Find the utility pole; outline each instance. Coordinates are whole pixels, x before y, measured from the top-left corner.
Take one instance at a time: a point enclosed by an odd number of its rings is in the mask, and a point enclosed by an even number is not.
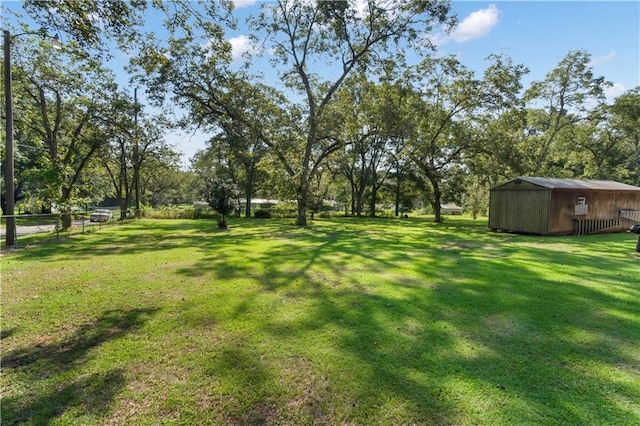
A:
[[[3,30],[4,66],[5,104],[6,125],[5,156],[5,216],[6,223],[5,248],[15,247],[16,229],[16,219],[14,215],[15,199],[14,159],[13,120],[12,83],[11,60],[11,35],[9,31]]]
[[[139,150],[139,142],[138,119],[138,112],[139,108],[137,98],[137,86],[134,90],[134,138],[135,142],[134,149],[134,177],[135,199],[135,218],[141,218],[140,199],[141,198],[140,191],[140,177],[139,173],[140,169]]]

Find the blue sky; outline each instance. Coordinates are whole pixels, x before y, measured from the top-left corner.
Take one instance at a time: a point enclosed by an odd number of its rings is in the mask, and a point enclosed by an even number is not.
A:
[[[439,55],[456,55],[464,65],[473,70],[480,76],[488,64],[485,58],[493,53],[503,53],[511,57],[515,63],[522,63],[531,71],[523,80],[525,88],[533,81],[543,79],[569,51],[584,50],[591,54],[594,76],[603,76],[614,85],[607,90],[607,97],[610,101],[623,92],[640,85],[640,1],[634,1],[474,1],[452,1],[453,12],[458,15],[458,25],[449,36],[435,35]],[[246,28],[240,25],[238,30],[228,36],[238,57],[244,50],[251,49]],[[241,22],[248,15],[258,11],[262,2],[258,0],[236,0],[236,14]]]
[[[480,75],[487,66],[486,57],[492,53],[503,53],[511,57],[515,63],[522,63],[531,70],[524,80],[525,88],[531,81],[543,79],[567,53],[573,50],[585,50],[591,54],[595,76],[603,76],[614,84],[607,92],[609,100],[625,91],[640,85],[640,1],[597,1],[456,1],[452,3],[453,10],[458,16],[459,24],[448,38],[438,34],[431,35],[438,45],[438,54],[456,54],[463,64]],[[240,24],[238,30],[227,34],[237,56],[251,47],[247,36],[248,31],[243,23],[245,17],[260,10],[260,0],[235,0],[237,16]],[[206,137],[202,135],[181,135],[173,138],[177,148],[187,160],[199,149],[203,148]],[[124,56],[112,62],[122,84],[126,84],[128,77],[122,73]],[[21,3],[3,1],[5,7],[16,8]]]
[[[485,58],[492,53],[503,53],[513,58],[515,63],[522,63],[530,69],[530,73],[525,79],[525,87],[530,81],[543,79],[566,54],[574,50],[585,50],[591,54],[594,74],[603,77],[615,84],[608,92],[608,98],[612,99],[624,91],[640,85],[640,1],[609,1],[605,2],[585,1],[453,1],[453,10],[458,16],[458,25],[448,37],[433,35],[438,45],[438,54],[454,54],[468,67],[480,74],[487,66]],[[258,10],[262,2],[258,0],[236,0],[236,13],[240,19]],[[237,53],[250,48],[246,34],[242,28],[230,37]]]
[[[603,77],[615,84],[608,92],[610,99],[624,91],[640,85],[640,2],[577,2],[546,2],[513,1],[509,2],[454,2],[454,8],[464,24],[469,26],[467,33],[478,35],[474,38],[456,40],[456,35],[439,49],[459,55],[463,63],[473,69],[483,68],[483,59],[490,53],[504,52],[513,58],[514,62],[525,64],[531,71],[526,80],[541,80],[569,51],[583,49],[591,54],[594,74]]]

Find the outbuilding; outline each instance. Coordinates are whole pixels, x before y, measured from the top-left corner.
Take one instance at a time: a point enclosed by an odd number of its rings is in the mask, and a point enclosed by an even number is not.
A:
[[[625,184],[613,181],[568,179],[535,177],[518,177],[490,189],[489,226],[491,230],[542,235],[560,235],[620,232],[628,229],[631,225],[640,221],[640,187]]]
[[[463,207],[461,207],[455,204],[442,204],[441,207],[441,214],[446,215],[462,215],[464,211]]]

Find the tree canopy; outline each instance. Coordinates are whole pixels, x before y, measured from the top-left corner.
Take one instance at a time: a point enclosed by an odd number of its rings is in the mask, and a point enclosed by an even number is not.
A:
[[[68,2],[27,0],[23,10],[41,26],[63,32],[69,44],[58,58],[36,40],[25,37],[15,55],[16,133],[24,148],[16,159],[18,175],[25,200],[34,199],[44,208],[115,196],[125,217],[137,180],[143,199],[153,203],[184,199],[174,187],[194,186],[192,182],[229,182],[241,189],[249,217],[252,197],[268,195],[297,203],[296,224],[307,225],[307,214],[319,211],[325,198],[339,199],[346,213],[376,215],[380,209],[393,209],[397,216],[403,209],[422,205],[441,221],[441,204],[452,202],[466,204],[475,212],[486,210],[486,198],[476,194],[505,179],[530,174],[617,180],[640,185],[640,87],[628,91],[609,104],[605,101],[606,78],[594,75],[590,53],[570,50],[544,78],[524,86],[527,64],[517,64],[505,54],[490,54],[483,74],[470,71],[459,57],[435,55],[433,32],[450,29],[457,21],[447,0],[421,1],[374,0],[363,2],[282,0],[262,3],[260,12],[247,19],[253,47],[247,61],[269,58],[273,79],[265,78],[264,72],[234,63],[226,29],[234,28],[233,2],[143,1]],[[130,97],[131,88],[118,87],[114,74],[108,70],[106,40],[130,54],[129,70],[136,85],[145,91],[153,113],[144,113]],[[205,134],[209,142],[192,162],[192,172],[180,171],[166,134],[173,128]],[[155,34],[145,24],[150,15],[163,19],[166,34]]]

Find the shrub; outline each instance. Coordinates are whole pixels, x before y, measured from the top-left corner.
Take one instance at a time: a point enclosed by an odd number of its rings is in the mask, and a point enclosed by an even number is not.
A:
[[[284,218],[295,218],[297,215],[297,204],[294,202],[282,202],[271,207],[271,212],[273,216]]]
[[[193,217],[195,219],[213,219],[217,217],[217,214],[213,209],[209,208],[200,207],[196,207],[194,208]]]
[[[158,208],[153,208],[147,207],[144,211],[144,217],[158,219],[190,219],[194,218],[194,208],[189,206],[165,206]]]
[[[216,177],[210,177],[205,179],[204,186],[202,189],[202,194],[209,205],[211,207],[219,214],[218,225],[219,229],[227,229],[228,225],[225,218],[235,210],[238,191],[235,185],[231,181],[227,181]]]
[[[268,210],[263,209],[259,209],[254,211],[254,216],[255,218],[264,219],[270,219],[271,217],[271,212]]]

